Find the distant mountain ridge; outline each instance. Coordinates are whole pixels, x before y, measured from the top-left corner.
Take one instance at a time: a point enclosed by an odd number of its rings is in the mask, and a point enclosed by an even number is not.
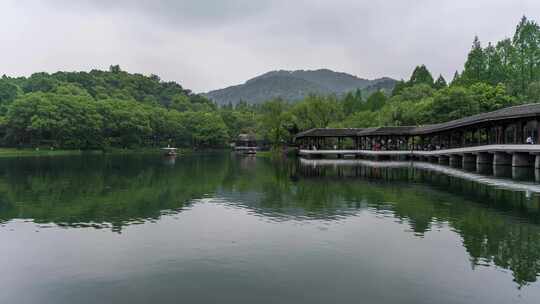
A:
[[[289,101],[295,101],[300,100],[310,94],[318,94],[329,95],[331,94],[342,95],[358,89],[362,90],[365,97],[378,90],[382,90],[386,92],[390,92],[397,81],[387,77],[371,80],[365,79],[349,74],[341,72],[337,72],[327,69],[320,69],[318,70],[301,70],[291,71],[281,70],[268,72],[247,81],[243,84],[212,91],[204,94],[209,98],[221,105],[230,104],[236,104],[241,101],[245,101],[252,104],[258,104],[270,99],[279,97]]]

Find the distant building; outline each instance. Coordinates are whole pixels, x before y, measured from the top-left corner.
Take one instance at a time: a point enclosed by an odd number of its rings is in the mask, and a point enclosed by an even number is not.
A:
[[[258,144],[255,135],[251,134],[240,134],[235,141],[234,146],[235,151],[248,154],[255,154],[258,149]]]

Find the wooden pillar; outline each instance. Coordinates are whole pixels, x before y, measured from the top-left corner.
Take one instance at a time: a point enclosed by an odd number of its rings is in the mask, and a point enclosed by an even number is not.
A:
[[[540,124],[538,119],[535,119],[536,125],[536,138],[533,138],[534,142],[536,143],[540,143],[539,141],[540,139]]]
[[[513,132],[514,136],[513,137],[513,142],[511,143],[515,144],[517,143],[517,139],[519,135],[518,132],[518,124],[516,123],[513,128],[514,128]]]

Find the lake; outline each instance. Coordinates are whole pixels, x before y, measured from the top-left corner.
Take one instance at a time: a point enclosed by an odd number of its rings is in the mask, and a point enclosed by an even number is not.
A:
[[[510,168],[486,169],[456,169],[429,164],[353,161],[273,160],[261,157],[241,157],[226,153],[185,156],[172,161],[153,155],[97,156],[74,156],[43,158],[0,159],[0,287],[0,303],[412,303],[540,303],[540,184],[534,171],[514,171]]]

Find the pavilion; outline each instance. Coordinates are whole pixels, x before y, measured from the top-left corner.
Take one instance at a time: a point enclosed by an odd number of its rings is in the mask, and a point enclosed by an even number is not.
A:
[[[348,155],[361,156],[383,155],[390,156],[443,157],[466,157],[470,159],[472,155],[484,153],[495,155],[495,159],[499,159],[498,164],[510,162],[504,153],[511,155],[517,154],[516,158],[524,158],[523,153],[530,155],[540,155],[540,145],[526,145],[526,141],[529,137],[536,143],[538,139],[540,124],[540,103],[510,107],[442,123],[419,126],[404,126],[346,129],[337,129],[321,128],[308,130],[295,135],[295,142],[299,148],[300,155],[314,157],[329,154],[334,154],[340,157]],[[481,155],[483,160],[490,159],[490,155]],[[513,161],[513,165],[527,162]],[[540,168],[540,159],[537,167]]]

